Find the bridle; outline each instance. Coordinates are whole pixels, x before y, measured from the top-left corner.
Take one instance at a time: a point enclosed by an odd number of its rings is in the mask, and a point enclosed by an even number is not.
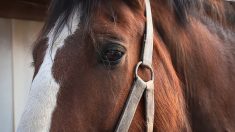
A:
[[[135,77],[133,85],[124,108],[120,119],[116,128],[115,132],[126,132],[128,131],[134,116],[136,110],[142,96],[144,95],[145,99],[145,105],[146,125],[146,131],[148,132],[152,132],[153,130],[154,116],[154,74],[152,66],[153,46],[153,30],[152,15],[151,11],[150,0],[145,0],[146,12],[146,22],[144,38],[143,47],[141,55],[141,61],[136,65],[135,72]],[[151,78],[149,81],[145,82],[138,74],[138,69],[141,67],[150,70],[151,74]]]
[[[142,96],[144,95],[145,99],[146,128],[147,128],[146,131],[148,132],[152,132],[153,130],[154,116],[154,74],[152,66],[153,48],[153,26],[151,9],[150,0],[145,0],[146,12],[146,23],[145,36],[143,44],[142,57],[140,62],[136,65],[135,74],[135,79],[130,92],[126,103],[119,121],[117,126],[115,132],[128,132],[130,126],[134,116],[136,110]],[[150,70],[151,72],[151,79],[150,81],[146,82],[141,79],[138,74],[138,69],[141,67],[146,68]],[[231,2],[235,2],[235,0],[226,0],[224,1]]]

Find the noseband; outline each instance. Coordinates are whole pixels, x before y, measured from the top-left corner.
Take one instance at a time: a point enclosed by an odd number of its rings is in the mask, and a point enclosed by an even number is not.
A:
[[[145,0],[146,12],[146,24],[144,37],[143,47],[141,55],[141,60],[136,66],[134,84],[133,82],[132,88],[130,92],[122,114],[118,124],[115,131],[118,132],[128,132],[130,126],[134,116],[136,110],[142,96],[144,95],[145,101],[145,112],[146,118],[145,116],[146,124],[146,131],[148,132],[152,132],[153,130],[154,116],[154,75],[152,67],[153,46],[153,29],[152,16],[150,2],[149,0]],[[146,82],[138,76],[138,69],[141,67],[150,70],[151,74],[151,80],[150,80]]]

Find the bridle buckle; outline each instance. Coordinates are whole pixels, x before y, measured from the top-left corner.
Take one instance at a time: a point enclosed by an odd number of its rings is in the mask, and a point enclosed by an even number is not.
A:
[[[143,62],[144,61],[141,61],[137,63],[135,70],[135,78],[138,78],[147,84],[149,83],[147,82],[150,82],[154,80],[154,72],[152,66],[148,65],[144,65]],[[139,76],[138,71],[140,67],[145,68],[149,70],[151,75],[150,80],[146,81],[145,81]]]

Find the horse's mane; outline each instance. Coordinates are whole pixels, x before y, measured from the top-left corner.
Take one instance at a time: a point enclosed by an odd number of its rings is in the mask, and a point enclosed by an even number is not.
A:
[[[85,24],[88,29],[89,25],[88,27],[89,21],[89,17],[93,16],[92,15],[92,11],[94,8],[94,7],[98,6],[99,2],[99,0],[52,0],[51,4],[50,4],[48,12],[48,16],[46,20],[43,28],[40,37],[46,37],[47,34],[54,28],[55,33],[54,34],[55,37],[59,34],[61,29],[65,26],[68,25],[69,18],[74,11],[80,8],[80,10],[82,10],[81,14],[78,14],[82,16],[81,23]]]
[[[92,14],[92,10],[96,7],[99,6],[100,0],[52,0],[52,1],[49,8],[47,20],[46,19],[44,27],[42,31],[42,36],[47,35],[54,27],[56,22],[58,22],[56,29],[57,33],[59,33],[59,31],[62,27],[68,23],[69,16],[70,16],[73,11],[80,7],[82,8],[82,19],[81,19],[87,26],[89,23],[89,16],[93,15]],[[166,0],[163,2],[160,0],[154,0],[152,5],[156,4],[160,4],[161,5],[162,3],[167,4],[170,10],[173,11],[179,23],[183,24],[188,21],[187,20],[187,15],[199,11],[204,12],[209,16],[215,18],[217,21],[222,22],[226,21],[225,17],[225,13],[222,1],[212,0]],[[235,22],[234,17],[235,16],[231,17],[232,14],[230,12],[226,13],[230,15],[229,17],[227,14],[228,20],[230,19],[231,22]],[[125,2],[130,3],[141,3],[141,0],[128,0]],[[133,6],[138,5],[136,4],[132,4]]]

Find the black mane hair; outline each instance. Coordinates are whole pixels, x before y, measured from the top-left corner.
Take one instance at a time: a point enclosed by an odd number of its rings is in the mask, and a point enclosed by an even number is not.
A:
[[[55,37],[60,32],[64,25],[65,26],[68,22],[68,20],[72,12],[77,9],[80,8],[82,12],[81,13],[81,23],[87,25],[88,27],[89,23],[89,17],[93,14],[91,13],[93,9],[97,8],[102,1],[104,2],[107,0],[52,0],[48,12],[48,16],[42,31],[41,33],[41,37],[46,37],[46,35],[53,29],[51,28],[55,28]],[[177,20],[183,25],[187,22],[187,17],[188,13],[192,12],[192,10],[196,9],[200,9],[202,4],[202,0],[166,0],[167,4],[175,14]],[[133,0],[126,0],[127,3],[133,3]],[[158,3],[157,0],[153,0],[150,2],[154,3]],[[57,27],[54,27],[56,22],[57,22]],[[135,0],[139,2],[142,0]],[[134,5],[136,4],[131,4]]]
[[[55,28],[54,32],[55,31],[54,35],[57,36],[64,26],[68,24],[68,21],[72,12],[79,8],[81,9],[81,18],[82,16],[81,22],[86,24],[87,26],[89,22],[89,16],[93,15],[91,14],[92,10],[98,5],[98,0],[52,0],[48,12],[48,16],[45,22],[45,24],[43,28],[41,33],[41,37],[46,37],[47,34],[54,28]],[[56,23],[57,23],[56,27],[54,27]]]

